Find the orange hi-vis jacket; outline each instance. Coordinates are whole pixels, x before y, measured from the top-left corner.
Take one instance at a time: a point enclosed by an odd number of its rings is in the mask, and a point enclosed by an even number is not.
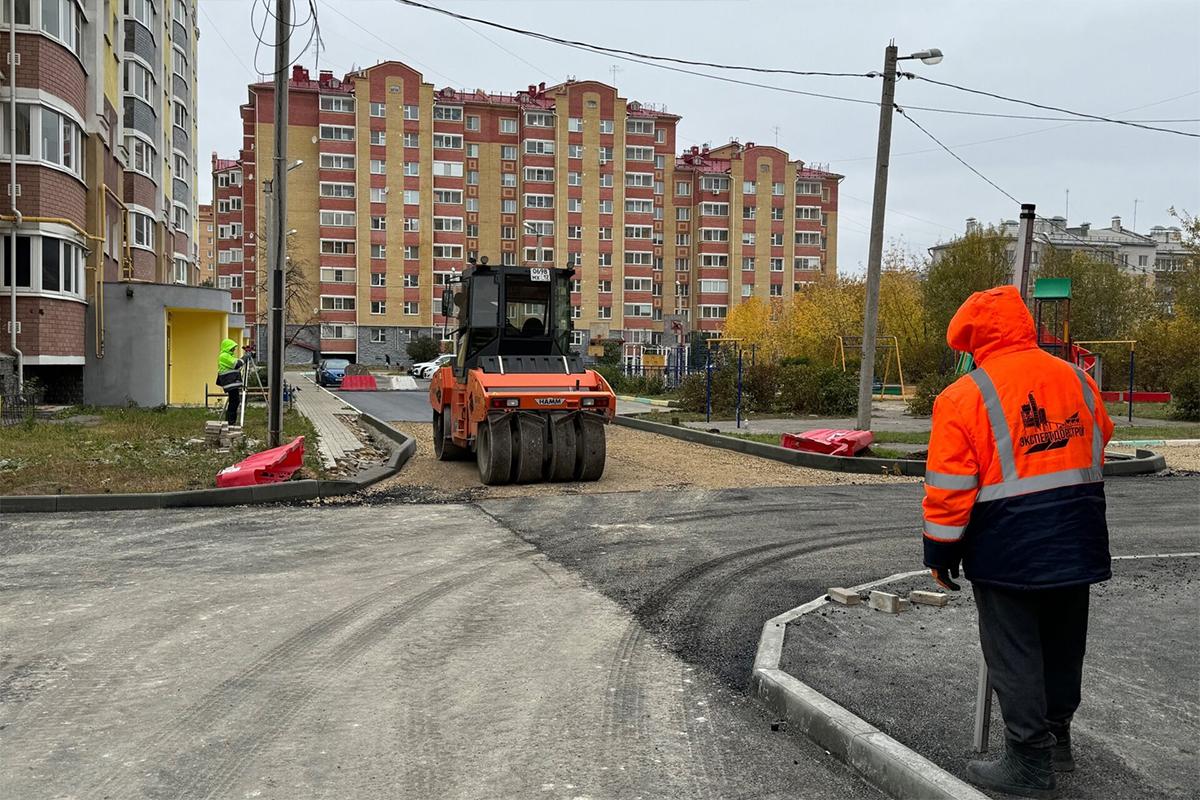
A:
[[[953,316],[946,339],[954,350],[972,353],[978,367],[943,391],[935,402],[926,476],[924,507],[924,563],[931,567],[954,567],[962,560],[967,577],[974,582],[1018,589],[1050,588],[1099,582],[1111,576],[1102,471],[1104,448],[1114,429],[1093,380],[1077,367],[1039,349],[1032,317],[1015,287],[1007,286],[973,294]]]

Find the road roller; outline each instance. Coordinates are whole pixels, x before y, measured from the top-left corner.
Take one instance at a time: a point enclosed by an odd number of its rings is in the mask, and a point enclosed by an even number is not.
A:
[[[616,411],[616,395],[602,375],[584,367],[580,356],[571,350],[571,281],[574,269],[491,266],[482,256],[446,285],[441,298],[442,315],[454,325],[454,357],[433,374],[429,391],[435,456],[442,461],[476,459],[481,481],[487,485],[549,481],[594,481],[602,478],[606,457],[606,427]]]

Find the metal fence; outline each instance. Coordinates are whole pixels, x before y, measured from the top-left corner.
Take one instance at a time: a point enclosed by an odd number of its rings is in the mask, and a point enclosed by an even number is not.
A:
[[[12,426],[32,419],[35,411],[36,404],[20,395],[2,395],[0,399],[0,426]]]

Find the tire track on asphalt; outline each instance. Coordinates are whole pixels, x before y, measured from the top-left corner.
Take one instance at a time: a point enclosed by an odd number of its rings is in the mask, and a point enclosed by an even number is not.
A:
[[[169,723],[131,749],[135,753],[157,752],[163,754],[158,763],[182,752],[185,743],[212,730],[222,719],[251,706],[259,707],[258,719],[268,715],[268,698],[261,697],[255,703],[255,694],[261,694],[260,687],[271,683],[265,677],[284,671],[295,661],[312,652],[369,615],[371,609],[404,585],[455,569],[456,564],[440,564],[396,580],[306,627],[276,646],[240,672],[223,680]],[[363,644],[389,627],[394,627],[442,597],[478,578],[483,572],[507,561],[525,558],[536,551],[523,551],[494,558],[458,577],[441,582],[366,625],[362,631],[351,635],[345,644],[356,654],[364,650]],[[81,796],[110,798],[138,795],[126,768],[114,768]],[[488,557],[512,548],[509,544],[484,549],[482,556]],[[295,698],[284,698],[298,707],[316,692],[306,692]],[[340,665],[350,658],[335,660],[335,653],[324,656],[327,672],[331,672],[330,662]],[[305,677],[323,666],[318,657],[307,659],[312,662],[305,671]]]

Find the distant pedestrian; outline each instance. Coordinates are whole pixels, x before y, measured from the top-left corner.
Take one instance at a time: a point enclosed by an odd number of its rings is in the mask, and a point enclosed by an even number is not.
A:
[[[960,560],[972,585],[978,613],[980,642],[1006,726],[1006,752],[997,762],[970,761],[965,777],[981,787],[1028,797],[1048,797],[1056,788],[1055,773],[1074,770],[1069,727],[1079,704],[1088,619],[1089,585],[1111,578],[1102,465],[1104,448],[1114,429],[1095,383],[1081,369],[1038,348],[1033,319],[1015,287],[1008,286],[973,294],[959,309],[948,326],[947,340],[952,349],[973,354],[977,368],[946,389],[935,402],[926,476],[924,507],[924,562],[940,586],[956,591]]]
[[[217,385],[224,389],[227,395],[226,412],[225,418],[228,424],[233,425],[237,423],[243,387],[243,381],[242,370],[244,366],[244,360],[239,358],[235,355],[238,345],[234,340],[226,338],[221,343],[221,351],[218,358]]]
[[[385,363],[388,368],[392,367],[391,366],[390,354],[385,354]]]

